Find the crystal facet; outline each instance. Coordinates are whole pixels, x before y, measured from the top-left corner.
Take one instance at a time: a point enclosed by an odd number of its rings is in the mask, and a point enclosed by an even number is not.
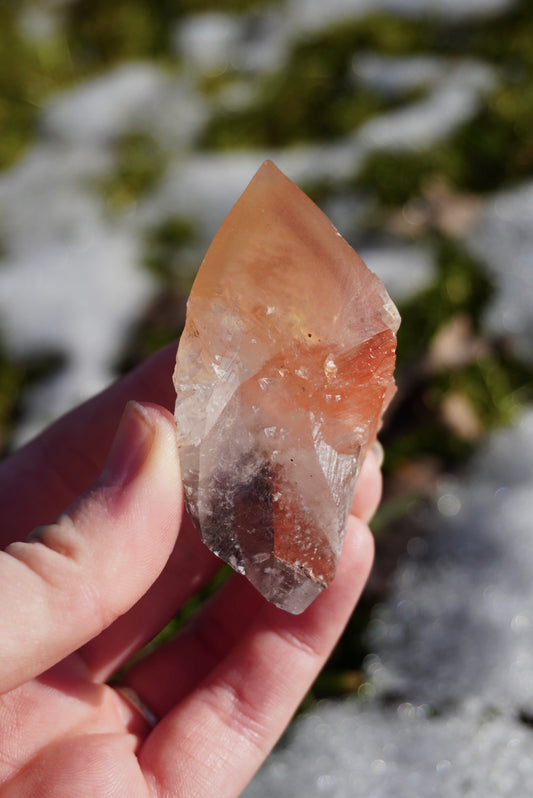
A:
[[[174,380],[177,392],[176,415],[185,498],[191,516],[208,547],[246,577],[270,601],[289,612],[300,613],[334,577],[355,484],[365,452],[375,439],[383,412],[395,391],[393,375],[399,315],[381,282],[365,265],[313,202],[270,162],[264,163],[219,229],[198,272],[188,303],[186,325],[179,347]]]

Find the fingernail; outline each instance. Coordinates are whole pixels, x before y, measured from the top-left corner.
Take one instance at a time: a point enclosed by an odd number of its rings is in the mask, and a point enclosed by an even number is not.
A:
[[[130,401],[126,406],[105,465],[100,478],[100,484],[116,487],[125,487],[136,475],[145,461],[151,449],[154,440],[155,430],[152,420],[143,406],[134,401]]]
[[[382,445],[377,438],[371,447],[371,450],[376,458],[378,463],[379,468],[383,464],[384,458],[384,450]]]

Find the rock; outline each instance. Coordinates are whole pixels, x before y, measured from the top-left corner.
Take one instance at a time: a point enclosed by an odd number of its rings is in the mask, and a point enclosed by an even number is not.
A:
[[[382,284],[337,232],[322,212],[270,162],[264,163],[219,230],[201,266],[188,303],[186,327],[180,343],[174,380],[177,392],[176,414],[185,497],[188,509],[207,546],[242,574],[272,603],[294,613],[301,612],[334,577],[355,482],[366,451],[375,439],[381,416],[395,390],[393,378],[398,313]]]

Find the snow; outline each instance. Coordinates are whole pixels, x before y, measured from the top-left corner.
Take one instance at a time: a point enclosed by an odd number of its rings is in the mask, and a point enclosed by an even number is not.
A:
[[[133,62],[114,68],[104,75],[89,80],[73,89],[58,94],[43,111],[41,126],[44,138],[62,142],[67,147],[78,145],[88,149],[104,149],[123,133],[133,129],[147,130],[157,139],[174,147],[189,147],[205,119],[205,108],[202,99],[193,89],[188,78],[184,76],[174,76],[149,63]]]
[[[109,224],[103,217],[95,194],[87,190],[88,177],[102,173],[108,163],[106,155],[75,147],[70,151],[50,145],[37,145],[19,165],[0,177],[0,214],[3,223],[2,234],[7,251],[0,272],[0,314],[5,345],[14,357],[23,358],[36,353],[57,353],[65,359],[63,369],[25,396],[25,419],[17,434],[17,441],[22,442],[45,424],[109,383],[133,322],[142,313],[154,290],[152,279],[139,266],[136,238],[127,227]]]
[[[456,127],[470,118],[476,109],[480,98],[493,84],[493,74],[487,66],[472,62],[458,62],[447,70],[427,96],[417,102],[369,121],[359,133],[359,138],[365,146],[375,149],[382,148],[392,148],[413,149],[424,147],[443,139]]]
[[[429,15],[457,20],[489,16],[503,11],[512,4],[512,0],[441,0],[428,4],[428,0],[330,0],[326,3],[321,0],[291,0],[288,4],[288,16],[292,24],[303,30],[312,30],[326,26],[342,23],[351,18],[374,12],[391,11],[403,15]]]
[[[529,182],[514,189],[494,196],[488,204],[478,229],[473,233],[468,242],[474,254],[480,256],[497,288],[497,295],[487,314],[486,325],[492,332],[508,335],[515,341],[517,352],[526,360],[533,363],[533,351],[531,345],[533,334],[533,229],[531,222],[533,215],[533,183]]]
[[[388,292],[395,303],[401,303],[411,298],[429,286],[433,281],[436,275],[434,256],[429,248],[417,244],[398,246],[382,245],[371,248],[359,247],[359,253],[369,268],[378,275],[387,287]]]
[[[457,798],[462,795],[471,798],[514,798],[528,795],[533,775],[533,752],[530,729],[496,713],[482,713],[475,706],[452,716],[427,716],[424,708],[407,703],[394,708],[352,701],[321,704],[316,711],[297,722],[287,747],[276,753],[243,794],[243,798],[279,798],[304,796],[308,798],[390,798]]]
[[[448,67],[446,59],[431,56],[387,57],[370,52],[353,55],[352,67],[354,75],[370,87],[387,94],[394,96],[410,90],[433,85],[445,77]]]

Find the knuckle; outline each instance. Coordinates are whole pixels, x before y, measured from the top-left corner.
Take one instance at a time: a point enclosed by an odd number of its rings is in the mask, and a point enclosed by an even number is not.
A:
[[[29,535],[26,542],[32,544],[38,543],[45,547],[48,551],[53,552],[63,557],[67,560],[74,562],[77,560],[78,554],[77,536],[74,521],[68,513],[63,513],[57,520],[49,524],[37,526]]]
[[[227,680],[216,684],[208,694],[207,700],[218,721],[229,730],[231,734],[235,734],[263,756],[268,749],[268,742],[270,731],[270,719],[268,715],[261,707],[248,693],[246,682],[238,680],[234,681]]]
[[[78,519],[66,510],[54,522],[36,527],[24,542],[16,542],[7,547],[6,553],[17,560],[45,586],[52,606],[59,602],[64,603],[63,596],[68,599],[69,614],[82,619],[90,619],[91,625],[99,630],[108,625],[111,619],[98,590],[98,581],[94,575],[87,552],[87,542],[78,527]]]

